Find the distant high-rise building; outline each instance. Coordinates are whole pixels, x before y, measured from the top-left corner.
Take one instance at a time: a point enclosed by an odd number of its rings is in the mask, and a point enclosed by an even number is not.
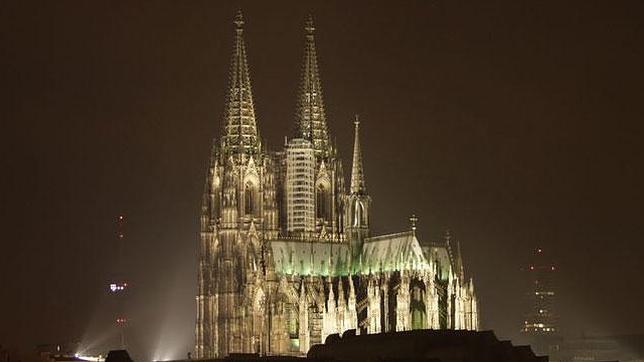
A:
[[[554,309],[555,299],[555,290],[553,285],[555,270],[556,269],[552,262],[547,259],[542,248],[535,249],[531,263],[526,270],[530,285],[528,289],[528,309],[522,329],[522,332],[532,335],[554,334],[558,332],[556,324],[556,317]]]
[[[125,309],[125,300],[129,290],[129,286],[124,267],[124,253],[126,246],[126,234],[125,230],[126,222],[126,218],[123,214],[116,216],[116,226],[115,231],[116,235],[116,239],[114,243],[116,253],[112,267],[111,276],[107,286],[107,290],[112,300],[112,322],[117,329],[119,340],[117,346],[120,348],[126,348],[126,330],[128,323],[128,319]],[[116,347],[113,344],[110,348]]]
[[[478,329],[478,303],[472,280],[465,277],[459,244],[449,233],[441,240],[421,243],[417,237],[415,216],[410,230],[384,235],[370,235],[371,196],[367,192],[357,116],[354,125],[353,160],[350,187],[346,188],[342,164],[330,134],[322,96],[312,20],[307,20],[304,59],[293,135],[283,151],[272,152],[263,147],[257,126],[243,35],[243,19],[240,12],[235,19],[235,35],[227,103],[222,134],[211,153],[202,202],[199,250],[195,358],[223,357],[235,353],[247,353],[304,355],[313,344],[323,343],[329,335],[355,329],[358,334],[425,329]]]
[[[556,306],[555,275],[556,269],[552,261],[542,248],[535,248],[530,264],[525,269],[527,284],[526,290],[526,315],[521,331],[526,338],[526,342],[530,344],[535,353],[542,355],[549,355],[553,361],[558,361],[562,340],[557,323]]]

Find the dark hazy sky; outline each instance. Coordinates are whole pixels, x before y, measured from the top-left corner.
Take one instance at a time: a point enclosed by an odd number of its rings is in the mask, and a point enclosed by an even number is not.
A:
[[[245,33],[259,127],[265,142],[277,150],[292,125],[304,41],[303,24],[306,13],[314,13],[320,67],[330,129],[348,168],[350,159],[353,113],[360,113],[367,187],[373,199],[372,224],[377,233],[407,229],[409,214],[417,213],[422,240],[433,240],[448,226],[461,241],[467,270],[474,278],[481,302],[483,327],[505,338],[515,338],[523,320],[521,267],[527,264],[533,247],[543,247],[558,267],[560,329],[566,334],[643,332],[643,217],[644,7],[642,1],[435,1],[357,2],[331,1],[260,2],[178,1],[167,2],[5,1],[0,4],[1,167],[0,345],[23,346],[77,339],[89,344],[105,336],[105,284],[114,270],[114,217],[121,212],[128,216],[126,270],[133,288],[130,301],[131,347],[141,357],[183,356],[191,347],[194,325],[195,261],[199,206],[212,137],[219,137],[233,36],[232,17],[240,5],[246,17]]]

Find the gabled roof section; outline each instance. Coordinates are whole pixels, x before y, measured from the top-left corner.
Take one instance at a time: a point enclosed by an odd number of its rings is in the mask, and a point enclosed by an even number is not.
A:
[[[429,264],[423,253],[421,246],[413,232],[409,231],[400,233],[384,235],[365,239],[362,254],[362,273],[373,273],[383,271],[418,270],[429,269]]]
[[[315,29],[311,15],[310,14],[305,24],[306,39],[305,51],[302,72],[296,115],[297,137],[303,138],[313,142],[316,157],[324,157],[328,156],[330,145],[323,100],[321,83],[319,73],[314,35]]]
[[[444,281],[448,280],[449,277],[452,272],[451,259],[448,251],[446,247],[439,243],[432,243],[432,245],[423,247],[423,249],[426,260],[430,260],[430,261],[438,279]]]
[[[259,135],[257,130],[250,78],[246,56],[246,50],[243,35],[244,20],[240,10],[235,17],[235,42],[231,62],[228,98],[224,118],[224,127],[222,141],[222,151],[231,154],[257,154],[261,148]]]

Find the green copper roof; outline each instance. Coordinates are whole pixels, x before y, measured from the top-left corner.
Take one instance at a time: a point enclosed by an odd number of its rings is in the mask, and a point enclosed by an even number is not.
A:
[[[328,276],[347,275],[349,270],[348,266],[349,258],[349,252],[348,245],[330,242],[323,242],[300,240],[295,239],[291,240],[274,240],[270,242],[277,273],[289,275],[315,275]]]

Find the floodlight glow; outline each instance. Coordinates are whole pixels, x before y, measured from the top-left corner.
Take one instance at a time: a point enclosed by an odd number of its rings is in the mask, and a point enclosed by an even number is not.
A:
[[[73,355],[77,358],[84,361],[96,362],[100,362],[104,361],[104,357],[103,359],[102,356],[89,356],[81,355],[77,353],[77,354]]]

